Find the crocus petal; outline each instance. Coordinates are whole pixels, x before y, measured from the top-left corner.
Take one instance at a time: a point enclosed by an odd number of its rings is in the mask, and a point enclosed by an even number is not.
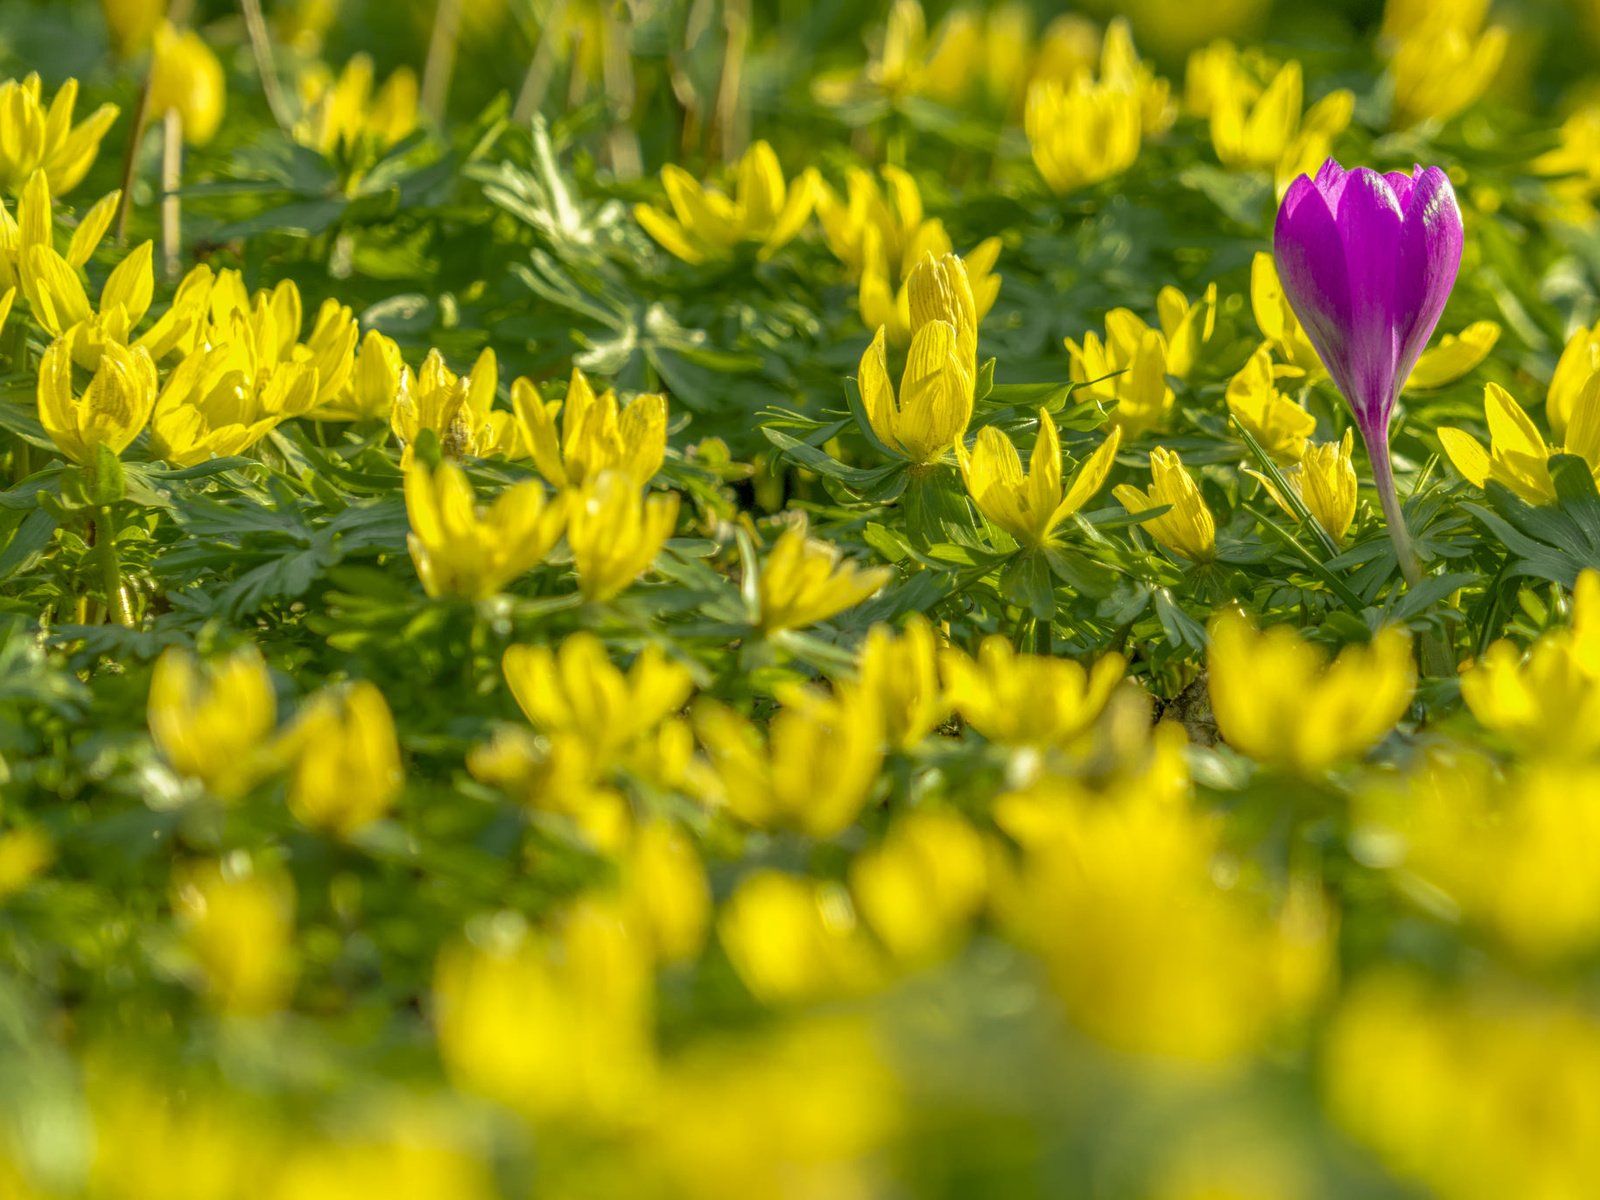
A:
[[[1452,187],[1445,172],[1437,167],[1419,169],[1405,209],[1397,274],[1405,315],[1401,323],[1398,379],[1402,380],[1408,375],[1440,320],[1459,269],[1464,243],[1463,222]]]
[[[1303,175],[1290,186],[1278,214],[1274,236],[1274,248],[1279,281],[1312,344],[1342,392],[1349,396],[1346,343],[1351,325],[1350,289],[1344,244],[1332,211],[1319,186]]]
[[[1351,323],[1345,348],[1349,390],[1345,393],[1364,431],[1386,429],[1397,388],[1402,325],[1411,316],[1406,298],[1420,291],[1421,283],[1408,277],[1401,256],[1404,215],[1387,180],[1367,167],[1349,171],[1335,217],[1346,257],[1351,309]]]

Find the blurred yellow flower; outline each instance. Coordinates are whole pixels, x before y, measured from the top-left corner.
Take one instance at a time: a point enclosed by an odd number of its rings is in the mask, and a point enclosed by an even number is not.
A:
[[[1333,139],[1347,127],[1353,113],[1354,95],[1347,90],[1336,90],[1303,111],[1303,75],[1300,63],[1291,60],[1280,67],[1259,94],[1236,63],[1231,81],[1213,80],[1210,98],[1210,135],[1219,160],[1229,167],[1274,171],[1284,187],[1309,163],[1313,171],[1330,153]]]
[[[970,454],[962,443],[957,442],[957,460],[968,491],[982,515],[1027,548],[1040,548],[1050,543],[1058,526],[1097,494],[1113,468],[1122,430],[1114,427],[1108,437],[1082,464],[1069,487],[1063,492],[1059,438],[1053,418],[1043,407],[1038,412],[1039,430],[1026,476],[1015,447],[1002,431],[991,425],[981,429]]]
[[[1509,639],[1494,642],[1478,661],[1463,670],[1460,681],[1462,697],[1478,721],[1533,757],[1586,758],[1600,751],[1600,574],[1588,569],[1578,576],[1573,595],[1572,627],[1545,632],[1524,653]]]
[[[936,462],[965,432],[973,410],[977,363],[977,311],[966,269],[960,257],[949,253],[940,260],[926,254],[907,282],[911,335],[910,350],[898,394],[889,378],[883,326],[861,359],[858,378],[862,400],[873,432],[887,447],[919,465]]]
[[[79,86],[76,79],[66,79],[47,108],[43,102],[39,74],[31,73],[20,81],[13,79],[0,84],[0,191],[16,196],[35,171],[44,171],[51,195],[60,196],[72,190],[85,176],[98,154],[101,141],[120,112],[116,104],[104,104],[77,125],[72,124]]]
[[[895,960],[916,965],[940,956],[959,944],[986,899],[989,852],[981,835],[961,817],[949,811],[914,811],[895,821],[881,844],[858,855],[850,865],[849,882],[857,907],[875,935]]]
[[[1137,515],[1153,508],[1167,508],[1165,512],[1143,522],[1142,527],[1158,542],[1176,554],[1196,562],[1205,562],[1215,558],[1215,523],[1198,486],[1184,467],[1178,454],[1158,446],[1150,453],[1151,486],[1143,491],[1129,484],[1118,484],[1112,493],[1130,514]]]
[[[531,479],[505,488],[489,507],[480,507],[467,475],[455,465],[443,462],[435,473],[419,462],[413,462],[405,473],[404,492],[410,528],[407,543],[420,580],[429,596],[455,595],[478,601],[494,595],[542,561],[560,539],[567,516],[568,498],[562,494],[550,499],[539,482]]]
[[[113,49],[119,57],[128,57],[144,49],[164,20],[168,7],[167,0],[100,0],[100,7],[105,20]]]
[[[599,759],[605,760],[658,727],[664,719],[682,708],[693,688],[689,669],[668,658],[658,643],[650,642],[640,651],[626,674],[612,663],[601,640],[581,630],[570,635],[557,647],[514,644],[506,649],[502,666],[507,683],[521,710],[535,727],[549,734],[573,734]]]
[[[462,1089],[487,1097],[536,1122],[563,1120],[603,1124],[627,1119],[647,1095],[654,1074],[652,965],[649,947],[619,909],[583,901],[551,933],[502,935],[487,943],[462,944],[440,955],[434,987],[439,1052],[451,1077]]]
[[[370,1134],[343,1129],[322,1141],[302,1137],[284,1151],[270,1200],[342,1200],[363,1193],[384,1196],[387,1200],[493,1200],[498,1194],[491,1169],[461,1133],[423,1109],[421,1114],[386,1114],[379,1129]]]
[[[1273,367],[1268,349],[1264,344],[1230,380],[1225,395],[1230,414],[1253,436],[1278,464],[1285,465],[1299,461],[1306,450],[1307,440],[1316,428],[1316,419],[1299,404],[1285,396],[1277,389]]]
[[[55,848],[51,839],[39,829],[30,827],[0,833],[0,902],[22,891],[51,865],[55,856]]]
[[[295,140],[327,156],[340,149],[347,154],[366,144],[382,151],[415,131],[418,121],[418,82],[409,67],[398,67],[373,94],[374,72],[372,60],[365,54],[356,54],[346,64],[336,79],[325,66],[315,65],[304,71],[299,80],[301,115],[292,130]]]
[[[724,906],[717,923],[719,937],[730,961],[751,993],[767,1004],[781,1005],[856,994],[875,988],[884,978],[884,967],[857,918],[848,893],[841,885],[764,869],[745,876]]]
[[[392,716],[381,691],[369,681],[360,680],[346,686],[323,689],[307,702],[285,740],[285,750],[295,763],[287,800],[291,811],[304,824],[343,837],[351,836],[386,814],[401,790],[403,781],[398,740]]]
[[[1417,678],[1409,635],[1393,625],[1377,632],[1369,646],[1346,646],[1330,664],[1326,652],[1302,638],[1298,630],[1282,624],[1260,632],[1242,611],[1228,608],[1209,625],[1208,684],[1214,716],[1223,739],[1237,751],[1261,762],[1306,775],[1316,775],[1339,763],[1363,756],[1396,726],[1409,707]]]
[[[1484,361],[1497,343],[1501,330],[1499,323],[1488,320],[1475,322],[1456,334],[1445,334],[1432,346],[1423,351],[1404,386],[1407,390],[1426,390],[1444,386],[1463,377]]]
[[[1263,251],[1256,253],[1252,261],[1251,282],[1252,311],[1259,329],[1271,348],[1275,358],[1309,378],[1315,378],[1326,373],[1320,358],[1304,332],[1282,287],[1271,254]]]
[[[1006,637],[996,634],[982,640],[976,659],[953,647],[942,654],[941,666],[952,703],[965,721],[991,742],[1010,747],[1050,747],[1070,744],[1097,721],[1125,674],[1126,662],[1119,653],[1104,654],[1089,669],[1070,659],[1016,653]]]
[[[790,686],[779,691],[780,707],[770,720],[764,737],[753,723],[718,702],[702,698],[693,707],[694,728],[709,761],[699,789],[708,803],[725,809],[739,820],[757,828],[791,827],[815,838],[830,838],[846,830],[859,813],[875,783],[881,761],[880,736],[875,708],[851,690],[833,697],[813,689]]]
[[[1049,78],[1034,83],[1028,90],[1025,125],[1034,161],[1047,185],[1060,196],[1123,174],[1137,160],[1141,143],[1142,109],[1139,95],[1109,84],[1091,84],[1082,80],[1067,86]]]
[[[587,480],[582,488],[570,493],[567,539],[577,573],[580,590],[587,600],[603,602],[616,596],[648,570],[675,529],[680,500],[676,491],[644,497],[632,477],[607,469]]]
[[[91,381],[80,395],[73,384],[73,334],[52,342],[39,364],[38,397],[40,423],[63,455],[78,465],[93,464],[98,446],[104,445],[114,454],[121,455],[148,423],[156,400],[158,381],[155,365],[143,347],[128,348],[108,343]]]
[[[1401,129],[1427,120],[1443,121],[1463,110],[1480,98],[1496,79],[1509,45],[1508,30],[1497,25],[1480,31],[1482,14],[1462,22],[1457,5],[1443,4],[1436,7],[1432,16],[1402,35],[1389,65],[1394,98],[1393,124]]]
[[[284,873],[255,866],[235,855],[222,862],[207,862],[174,874],[172,904],[183,930],[183,944],[196,963],[208,995],[221,1010],[232,1015],[257,1016],[272,1013],[282,1006],[293,987],[296,973],[294,941],[294,895],[292,883]]]
[[[531,380],[518,377],[511,389],[512,407],[535,466],[551,485],[558,488],[575,487],[602,471],[615,470],[632,478],[641,487],[647,486],[663,465],[667,436],[667,400],[661,394],[642,394],[623,407],[611,388],[597,396],[582,370],[574,367],[564,401],[543,401]]]
[[[919,614],[913,614],[897,636],[889,626],[875,625],[864,640],[858,661],[857,687],[864,700],[876,710],[886,743],[895,750],[909,751],[937,728],[950,713],[950,704],[939,674],[939,639],[932,625]]]
[[[678,825],[660,818],[641,825],[629,843],[623,867],[625,899],[631,907],[636,928],[648,936],[656,961],[663,963],[690,962],[698,956],[705,940],[711,914],[711,892],[704,868],[693,841]]]
[[[841,559],[841,553],[833,543],[810,537],[804,521],[786,529],[778,538],[759,567],[756,584],[759,610],[758,626],[766,633],[804,627],[822,621],[858,604],[876,593],[894,574],[890,567],[865,567]]]
[[[812,214],[820,178],[811,167],[787,184],[778,157],[766,141],[758,141],[749,148],[735,169],[735,189],[732,197],[713,187],[705,186],[672,162],[662,168],[661,178],[673,215],[658,207],[641,203],[633,209],[638,222],[664,249],[691,265],[729,257],[742,242],[758,243],[758,258],[767,260],[800,232]]]
[[[155,33],[146,104],[149,113],[159,116],[171,110],[179,112],[184,140],[193,145],[202,146],[213,140],[225,113],[227,82],[221,62],[200,35],[189,29],[180,32],[167,21],[162,21]]]
[[[1360,979],[1340,1005],[1325,1045],[1326,1104],[1335,1120],[1397,1173],[1447,1200],[1518,1196],[1575,1197],[1584,1195],[1600,1175],[1600,1106],[1594,1104],[1592,1082],[1600,1072],[1600,1029],[1588,1008],[1549,989],[1542,995],[1504,983],[1469,982],[1447,987],[1412,974],[1389,971]]]
[[[177,773],[199,780],[211,794],[225,800],[236,799],[276,766],[269,747],[276,724],[276,701],[271,678],[258,649],[248,644],[201,667],[188,652],[175,646],[165,650],[153,669],[148,700],[148,720],[153,739]]]

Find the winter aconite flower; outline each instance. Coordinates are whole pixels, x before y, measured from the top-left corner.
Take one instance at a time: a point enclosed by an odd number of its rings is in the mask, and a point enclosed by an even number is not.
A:
[[[167,21],[155,31],[147,104],[149,113],[159,115],[171,110],[180,114],[183,139],[192,145],[203,146],[211,141],[220,125],[225,111],[227,82],[222,64],[204,40],[192,30],[178,31]]]
[[[875,935],[896,960],[913,964],[924,963],[957,946],[987,897],[989,869],[988,850],[976,828],[951,811],[917,810],[897,819],[881,844],[857,856],[850,866],[850,886],[857,905]]]
[[[40,422],[63,455],[75,463],[86,466],[94,461],[98,445],[103,445],[119,456],[146,426],[156,401],[158,381],[155,365],[143,347],[130,349],[114,344],[107,345],[98,368],[81,394],[73,382],[73,334],[54,341],[46,351],[39,367],[38,397]]]
[[[496,594],[540,562],[561,537],[568,501],[563,494],[550,499],[537,479],[507,487],[488,507],[480,507],[466,474],[453,464],[444,463],[433,473],[420,461],[407,468],[404,489],[410,531],[407,541],[418,575],[429,596],[453,595],[480,600]]]
[[[276,724],[276,701],[271,679],[260,653],[251,645],[201,666],[184,650],[174,647],[164,652],[152,672],[148,702],[148,720],[154,741],[177,773],[200,781],[211,794],[232,801],[249,788],[271,765],[265,752]]]
[[[945,652],[941,664],[952,703],[970,725],[990,741],[1010,747],[1048,748],[1068,745],[1097,721],[1125,673],[1126,661],[1116,653],[1104,655],[1088,668],[1071,659],[1016,653],[1005,636],[991,635],[982,641],[975,659],[956,648]]]
[[[1393,728],[1408,709],[1417,678],[1408,634],[1391,626],[1377,633],[1369,646],[1348,646],[1330,663],[1324,650],[1304,640],[1296,629],[1278,625],[1260,633],[1244,613],[1231,609],[1219,615],[1210,625],[1209,688],[1218,730],[1231,747],[1261,762],[1310,775],[1366,753]]]
[[[1168,508],[1164,512],[1143,522],[1142,526],[1160,543],[1178,555],[1196,562],[1204,562],[1215,558],[1215,522],[1198,486],[1183,466],[1179,454],[1157,446],[1150,454],[1152,483],[1145,492],[1129,484],[1119,484],[1113,490],[1114,497],[1131,513],[1136,515],[1152,508]]]
[[[760,628],[769,633],[815,624],[857,604],[876,593],[894,573],[888,567],[864,567],[841,561],[838,549],[830,543],[811,538],[804,524],[787,529],[777,540],[761,566],[756,584]]]
[[[1389,427],[1398,394],[1440,318],[1459,269],[1464,239],[1462,220],[1449,179],[1439,167],[1417,167],[1412,175],[1379,173],[1367,168],[1346,170],[1330,158],[1314,179],[1302,175],[1290,186],[1277,216],[1274,239],[1278,269],[1285,291],[1306,332],[1352,410],[1366,445],[1401,569],[1412,584],[1421,576],[1399,506],[1389,454]]]
[[[418,81],[409,67],[398,67],[373,93],[374,71],[372,60],[363,53],[351,58],[336,78],[321,64],[304,71],[299,80],[301,116],[291,131],[296,141],[326,155],[342,148],[346,153],[365,143],[383,150],[404,138],[416,128],[418,111]]]
[[[859,672],[856,686],[864,698],[877,709],[887,743],[893,748],[908,751],[934,731],[950,712],[950,703],[939,673],[940,641],[932,625],[920,615],[913,615],[897,635],[886,625],[873,626],[864,640],[858,662]]]
[[[1336,546],[1342,545],[1354,518],[1358,495],[1358,481],[1352,458],[1354,432],[1347,427],[1341,441],[1315,444],[1306,447],[1297,464],[1283,471],[1282,475],[1293,494],[1301,500],[1307,510]],[[1295,510],[1266,477],[1251,471],[1264,485],[1274,501],[1290,516],[1297,516]]]
[[[1456,427],[1440,427],[1437,432],[1442,446],[1454,466],[1470,482],[1482,489],[1491,481],[1507,487],[1526,503],[1538,505],[1555,503],[1557,491],[1547,463],[1552,455],[1563,453],[1579,456],[1600,479],[1600,375],[1593,376],[1571,403],[1565,424],[1566,444],[1550,446],[1526,412],[1506,390],[1493,382],[1485,386],[1484,408],[1491,443],[1487,449],[1474,436]]]
[[[1230,413],[1280,465],[1296,462],[1304,452],[1308,438],[1316,429],[1316,419],[1303,407],[1278,391],[1273,365],[1266,346],[1262,346],[1230,381],[1225,392],[1225,399]]]
[[[325,689],[309,700],[285,740],[285,750],[295,763],[288,794],[289,810],[304,824],[343,837],[351,836],[386,814],[403,785],[399,745],[393,717],[381,690],[363,679],[344,687]]]
[[[1419,357],[1404,386],[1407,391],[1434,389],[1458,380],[1484,361],[1497,343],[1501,330],[1500,324],[1492,321],[1477,321],[1468,326],[1458,334],[1444,334],[1436,345],[1425,350]]]
[[[1058,194],[1067,194],[1122,174],[1136,162],[1142,141],[1142,114],[1139,96],[1129,90],[1082,80],[1068,86],[1048,78],[1035,83],[1028,91],[1025,126],[1035,163],[1048,186]]]
[[[786,182],[779,159],[767,141],[754,142],[736,167],[733,196],[703,185],[682,168],[670,163],[662,169],[661,180],[673,213],[642,203],[634,209],[636,220],[661,246],[677,257],[692,264],[729,257],[740,243],[756,243],[760,259],[769,258],[798,234],[812,214],[819,178],[810,168],[793,181]]]
[[[1570,335],[1557,362],[1548,387],[1545,408],[1552,434],[1559,440],[1566,436],[1567,428],[1578,410],[1580,398],[1592,391],[1591,383],[1600,372],[1600,322],[1592,326],[1578,326]]]
[[[924,256],[908,284],[912,339],[898,394],[889,378],[884,331],[881,327],[860,361],[859,383],[863,404],[873,432],[888,447],[917,465],[938,461],[965,432],[972,415],[976,377],[977,311],[965,267],[959,257],[950,253],[939,260]]]
[[[72,124],[78,91],[77,79],[66,79],[47,108],[43,102],[39,75],[33,72],[21,81],[9,80],[0,85],[0,190],[15,197],[35,171],[44,171],[51,195],[60,196],[72,190],[85,176],[97,156],[100,143],[120,111],[115,104],[103,104],[79,124]]]
[[[610,469],[586,481],[583,487],[571,493],[567,536],[582,593],[590,601],[608,601],[629,586],[650,567],[675,527],[680,500],[677,492],[643,496],[632,477]]]
[[[1390,66],[1394,98],[1394,125],[1404,128],[1426,120],[1443,121],[1476,101],[1492,85],[1504,60],[1510,40],[1508,30],[1498,25],[1479,31],[1486,4],[1441,3],[1429,6],[1426,14],[1401,32]],[[1386,23],[1386,32],[1399,32],[1394,23]]]
[[[1097,493],[1112,469],[1122,433],[1116,428],[1082,465],[1064,493],[1063,489],[1060,442],[1053,418],[1040,408],[1038,435],[1025,476],[1015,447],[1002,431],[991,425],[980,430],[972,451],[957,443],[958,464],[970,495],[983,515],[1025,547],[1038,548],[1049,543],[1057,527]]]
[[[563,401],[544,401],[531,381],[521,377],[512,384],[512,404],[528,449],[539,472],[554,487],[577,486],[602,471],[615,470],[627,475],[644,488],[659,470],[664,458],[667,434],[667,403],[664,395],[642,394],[623,407],[610,388],[597,396],[585,374],[575,366]]]
[[[1083,386],[1083,395],[1111,406],[1110,422],[1130,438],[1162,426],[1176,399],[1167,379],[1169,345],[1162,331],[1151,328],[1129,309],[1121,308],[1106,313],[1104,342],[1093,330],[1086,332],[1081,346],[1070,338],[1064,341],[1070,357],[1070,378]]]

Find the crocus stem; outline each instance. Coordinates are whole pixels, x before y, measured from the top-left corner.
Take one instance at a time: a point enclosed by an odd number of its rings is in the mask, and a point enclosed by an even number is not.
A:
[[[1397,493],[1391,463],[1386,430],[1382,435],[1365,437],[1375,485],[1378,490],[1388,529],[1402,575],[1409,586],[1415,587],[1422,579],[1421,567],[1404,519]]]

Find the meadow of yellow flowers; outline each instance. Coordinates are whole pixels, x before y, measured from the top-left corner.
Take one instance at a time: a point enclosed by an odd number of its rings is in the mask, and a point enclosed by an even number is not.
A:
[[[1561,1200],[1600,1195],[1600,4],[1592,0],[1117,0],[851,4],[833,0],[0,0],[0,1200],[1037,1197],[1149,1200]]]

